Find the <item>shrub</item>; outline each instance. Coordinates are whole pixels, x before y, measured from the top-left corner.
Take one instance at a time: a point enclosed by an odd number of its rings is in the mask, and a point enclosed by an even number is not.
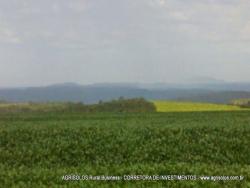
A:
[[[155,106],[152,102],[146,101],[146,100],[142,98],[126,99],[125,99],[121,97],[117,100],[113,100],[109,102],[99,102],[99,104],[91,105],[88,107],[92,110],[89,111],[100,112],[154,112],[156,111],[156,107]]]
[[[99,101],[99,103],[97,104],[92,104],[86,105],[81,102],[76,103],[72,102],[62,103],[31,103],[33,102],[25,103],[7,103],[1,106],[0,107],[0,113],[9,113],[42,112],[77,112],[84,113],[107,112],[155,112],[156,108],[154,104],[142,98],[126,99],[122,98],[121,96],[118,100],[114,100],[107,102]]]

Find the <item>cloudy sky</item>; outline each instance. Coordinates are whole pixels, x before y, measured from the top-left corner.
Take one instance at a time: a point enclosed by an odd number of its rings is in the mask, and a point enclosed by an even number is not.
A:
[[[201,77],[208,77],[228,81],[250,81],[250,0],[244,0],[35,0],[0,0],[0,87],[17,86],[28,86],[45,85],[64,82],[75,82],[84,84],[104,82],[184,82]]]

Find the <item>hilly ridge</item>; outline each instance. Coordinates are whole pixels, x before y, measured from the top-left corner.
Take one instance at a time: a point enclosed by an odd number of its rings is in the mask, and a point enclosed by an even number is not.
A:
[[[82,102],[87,104],[96,103],[101,100],[103,101],[107,101],[121,97],[130,98],[143,97],[150,100],[172,100],[189,101],[200,102],[223,103],[228,103],[234,99],[243,98],[250,98],[250,84],[242,83],[232,84],[234,83],[224,84],[195,84],[185,85],[157,83],[153,84],[142,84],[134,83],[122,84],[118,83],[104,84],[81,85],[73,83],[65,83],[63,84],[58,84],[42,87],[11,88],[0,89],[0,101],[19,102],[25,102],[29,101],[36,102],[63,102],[67,101],[76,102]]]

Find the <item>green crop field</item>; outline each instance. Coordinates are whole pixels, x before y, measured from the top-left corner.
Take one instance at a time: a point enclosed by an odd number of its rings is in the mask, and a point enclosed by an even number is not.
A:
[[[221,106],[220,111],[203,112],[205,107],[194,105],[189,107],[197,112],[182,112],[122,113],[92,113],[70,112],[30,112],[0,113],[0,187],[6,188],[13,187],[27,188],[42,187],[162,187],[250,187],[250,111],[241,111],[235,106],[236,111],[221,111],[222,109],[229,110],[232,106]],[[110,176],[139,175],[197,175],[197,179],[189,181],[174,181],[170,180],[154,181],[75,181],[66,181],[61,178],[71,174],[80,175],[105,175]],[[202,181],[198,177],[203,175],[208,176],[244,176],[243,181]],[[161,103],[161,108],[156,104],[159,111],[167,111],[165,103]],[[181,112],[185,105],[181,103],[179,107],[174,107]],[[217,105],[206,105],[210,111]]]
[[[202,103],[184,102],[166,101],[153,101],[153,102],[157,108],[157,111],[160,112],[182,112],[201,111],[235,111],[250,110],[248,109],[244,109],[238,106],[230,105],[213,104],[209,103]]]

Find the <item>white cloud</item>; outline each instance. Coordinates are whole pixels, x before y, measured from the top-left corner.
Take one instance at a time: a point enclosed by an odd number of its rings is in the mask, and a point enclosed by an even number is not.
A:
[[[239,32],[239,36],[242,41],[243,43],[243,41],[248,42],[250,42],[250,21],[248,22],[246,22],[242,28],[241,28]]]
[[[172,11],[170,9],[168,15],[172,18],[177,21],[188,21],[189,20],[189,16],[188,16],[182,11]]]
[[[73,1],[69,1],[69,6],[68,4],[69,8],[73,9],[73,10],[78,12],[82,12],[86,10],[87,3],[86,0],[77,0]]]
[[[1,42],[4,43],[12,43],[16,44],[21,42],[21,39],[14,33],[16,32],[14,32],[2,24],[0,24],[0,44]]]
[[[94,72],[107,80],[116,80],[143,79],[137,77],[136,68],[144,67],[142,75],[154,81],[167,80],[171,74],[173,79],[179,79],[177,74],[179,67],[187,68],[183,72],[183,77],[191,76],[196,73],[205,74],[210,76],[217,75],[226,75],[225,71],[233,67],[227,67],[226,62],[231,59],[242,62],[239,70],[245,71],[244,64],[249,64],[250,18],[250,0],[107,0],[43,0],[39,1],[29,0],[0,0],[0,58],[5,62],[14,62],[21,67],[25,67],[25,75],[41,75],[40,69],[49,70],[52,65],[55,70],[61,70],[62,74],[68,71],[61,69],[61,64],[71,68],[84,81],[87,74],[92,78],[86,81],[96,82],[95,75],[89,73]],[[8,71],[1,71],[10,69],[15,66],[9,67],[0,62],[0,71],[1,79],[9,79]],[[109,71],[115,67],[123,67],[123,79]],[[58,77],[54,80],[60,80],[67,79]],[[132,78],[125,78],[129,73]],[[21,42],[22,46],[18,45],[13,45]],[[216,66],[222,67],[217,71]],[[8,54],[15,54],[14,58]],[[5,45],[10,42],[12,45]],[[35,79],[28,79],[35,82]],[[190,67],[195,67],[191,71]]]
[[[163,6],[164,5],[166,4],[166,0],[159,0],[159,4]]]

